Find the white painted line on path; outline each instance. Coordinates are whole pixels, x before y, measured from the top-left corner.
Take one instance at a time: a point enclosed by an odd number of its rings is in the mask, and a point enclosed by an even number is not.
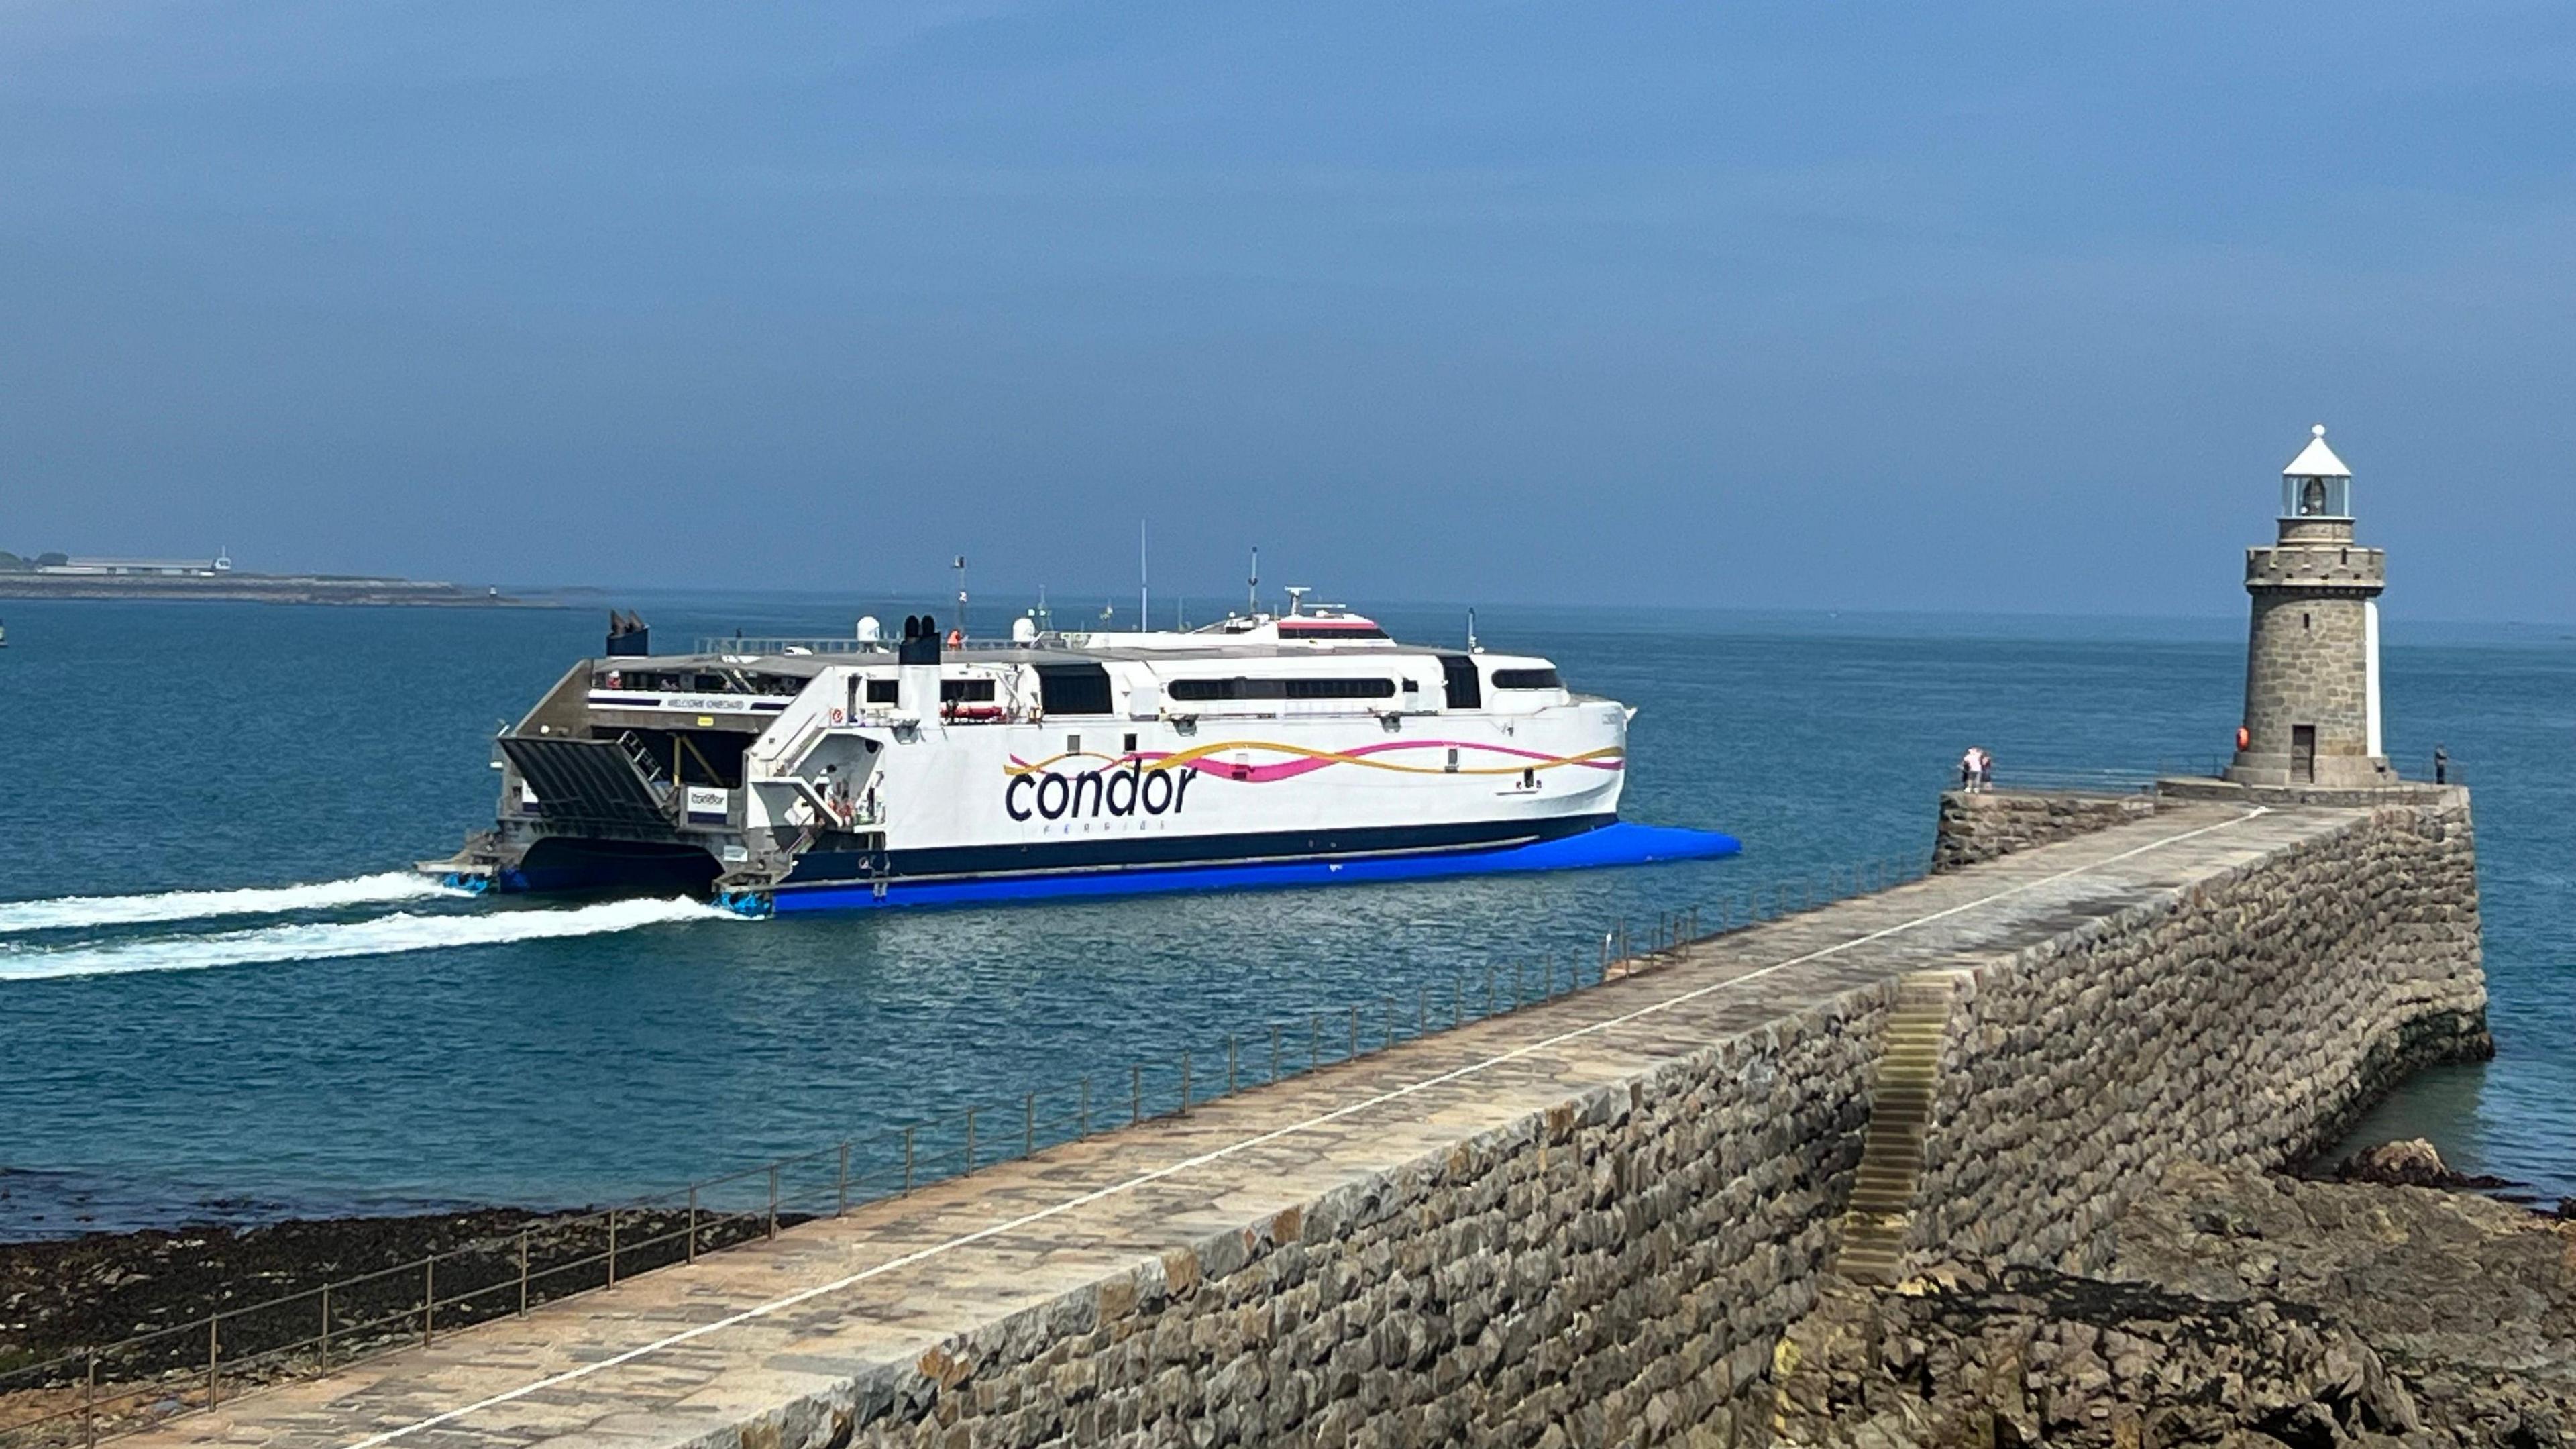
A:
[[[2238,825],[2271,812],[2258,806],[2239,817],[2159,839],[2085,865],[1999,890],[1989,895],[1742,973],[1356,1101],[1296,1123],[1275,1128],[954,1238],[909,1252],[846,1276],[781,1297],[435,1415],[352,1441],[346,1449],[369,1449],[612,1368],[740,1324],[790,1309],[894,1270],[1020,1229],[1226,1158],[1579,1039],[1659,1013],[1782,970],[1809,963],[2175,844]]]

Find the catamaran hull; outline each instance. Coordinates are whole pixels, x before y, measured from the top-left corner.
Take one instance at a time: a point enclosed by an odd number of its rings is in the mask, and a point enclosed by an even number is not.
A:
[[[1280,888],[1436,879],[1710,859],[1737,854],[1741,843],[1722,833],[1593,820],[1548,822],[1572,830],[1534,838],[1525,830],[1516,839],[1396,848],[1361,841],[1342,851],[1185,862],[1026,869],[985,874],[891,874],[880,880],[860,879],[793,881],[759,895],[725,898],[733,908],[754,914],[791,914],[876,908],[966,905],[1162,893]]]

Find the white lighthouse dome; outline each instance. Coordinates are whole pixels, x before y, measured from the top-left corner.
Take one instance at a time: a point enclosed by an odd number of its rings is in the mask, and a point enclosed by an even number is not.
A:
[[[2320,423],[2313,426],[2311,442],[2283,469],[2284,476],[2307,477],[2350,477],[2350,470],[2325,441],[2326,426]]]

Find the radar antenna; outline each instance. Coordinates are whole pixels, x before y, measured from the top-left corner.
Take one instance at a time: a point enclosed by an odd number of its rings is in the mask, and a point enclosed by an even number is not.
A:
[[[1287,586],[1285,590],[1289,599],[1288,615],[1292,617],[1298,615],[1303,596],[1313,591],[1311,586]]]

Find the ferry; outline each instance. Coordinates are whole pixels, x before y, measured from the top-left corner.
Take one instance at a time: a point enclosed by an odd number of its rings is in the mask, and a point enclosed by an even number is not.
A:
[[[578,663],[495,743],[501,794],[495,826],[421,870],[467,889],[521,892],[684,889],[746,914],[1403,878],[1714,857],[1740,848],[1725,834],[1620,823],[1630,708],[1569,689],[1546,657],[1400,644],[1373,620],[1343,607],[1306,604],[1298,590],[1280,613],[1245,612],[1196,629],[1066,632],[1033,613],[1014,620],[1008,640],[971,641],[927,615],[906,618],[896,639],[870,618],[843,638],[701,640],[690,654],[654,655],[641,619],[613,613],[604,655]]]

